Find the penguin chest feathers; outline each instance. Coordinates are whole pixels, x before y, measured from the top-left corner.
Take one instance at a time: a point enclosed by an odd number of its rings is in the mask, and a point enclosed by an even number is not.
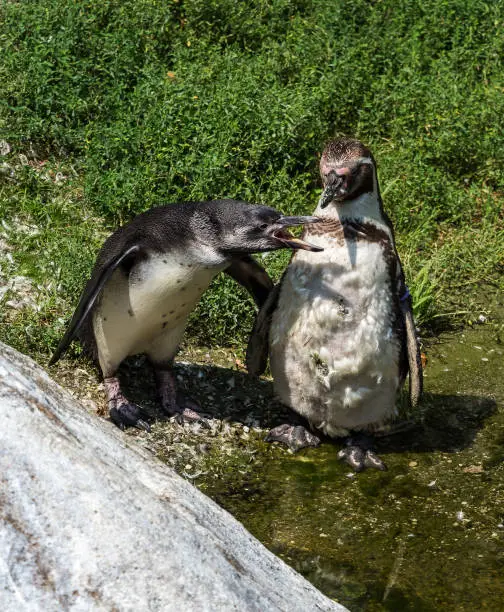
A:
[[[127,356],[144,352],[155,359],[164,360],[173,357],[185,329],[188,317],[197,304],[203,293],[217,273],[224,269],[227,264],[203,264],[194,258],[188,258],[186,253],[171,252],[162,254],[152,254],[146,259],[137,263],[127,275],[121,268],[116,270],[104,289],[100,302],[94,314],[93,324],[100,362],[118,365]]]
[[[275,382],[275,389],[281,400],[303,415],[316,427],[333,436],[345,435],[350,429],[364,429],[381,422],[394,414],[396,393],[399,385],[399,364],[400,344],[395,332],[395,315],[396,301],[392,290],[395,272],[391,234],[386,233],[386,240],[374,238],[384,234],[384,229],[367,236],[356,233],[346,237],[339,234],[332,236],[329,227],[325,233],[308,234],[309,238],[324,248],[323,253],[298,252],[294,258],[283,281],[278,307],[273,316],[270,334],[271,369]]]

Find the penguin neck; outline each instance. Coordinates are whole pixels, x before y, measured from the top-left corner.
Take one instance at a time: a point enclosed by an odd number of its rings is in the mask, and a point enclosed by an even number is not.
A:
[[[349,221],[363,223],[363,224],[370,223],[376,226],[390,228],[390,222],[383,209],[382,203],[377,183],[375,177],[373,190],[362,194],[353,200],[349,200],[339,204],[332,203],[325,208],[321,208],[319,203],[313,215],[337,220],[342,224]]]

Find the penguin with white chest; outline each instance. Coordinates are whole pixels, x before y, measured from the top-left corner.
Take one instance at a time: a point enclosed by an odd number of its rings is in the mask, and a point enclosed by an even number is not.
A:
[[[392,224],[383,209],[374,160],[370,150],[357,140],[339,139],[328,143],[321,158],[320,168],[324,189],[315,213],[322,221],[306,228],[302,236],[325,249],[317,254],[299,252],[294,255],[281,281],[273,290],[258,314],[247,351],[247,365],[250,373],[258,375],[264,371],[269,353],[275,392],[281,401],[306,419],[312,428],[332,437],[344,437],[355,434],[339,454],[356,472],[368,467],[387,468],[372,449],[368,436],[386,425],[396,414],[396,399],[408,373],[410,381],[410,402],[415,407],[423,389],[419,346],[415,333],[411,300],[395,245]],[[283,424],[271,430],[268,440],[284,442],[294,450],[307,446],[316,446],[321,440],[301,425]]]
[[[221,271],[228,273],[250,292],[259,306],[264,302],[273,285],[266,272],[249,254],[283,248],[321,250],[289,234],[286,228],[318,221],[316,217],[296,216],[288,217],[271,208],[233,200],[220,200],[211,202],[173,204],[152,209],[139,215],[111,235],[104,244],[67,330],[50,361],[50,366],[60,358],[74,337],[78,337],[92,356],[98,360],[103,375],[111,419],[120,427],[135,426],[149,431],[149,425],[143,420],[140,408],[128,400],[122,392],[117,374],[120,363],[129,355],[145,353],[153,364],[162,408],[169,415],[176,415],[179,420],[200,421],[201,417],[191,408],[177,403],[174,379],[171,371],[173,359],[184,332],[189,316],[213,278]]]

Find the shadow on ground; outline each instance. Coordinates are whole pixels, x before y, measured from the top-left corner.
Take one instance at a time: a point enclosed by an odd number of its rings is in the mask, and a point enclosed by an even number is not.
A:
[[[303,419],[274,398],[272,381],[253,378],[236,369],[206,365],[196,365],[183,362],[175,365],[175,374],[180,393],[193,399],[199,404],[206,418],[230,421],[266,430],[282,423],[303,423]],[[411,415],[412,427],[403,433],[376,437],[377,450],[381,453],[420,452],[457,452],[471,445],[477,433],[496,409],[496,403],[492,398],[469,395],[457,395],[425,393],[419,410]],[[129,397],[144,408],[152,420],[166,420],[157,403],[153,372],[144,358],[136,358],[127,362],[121,370],[121,379]],[[324,442],[340,445],[341,441],[325,438]]]

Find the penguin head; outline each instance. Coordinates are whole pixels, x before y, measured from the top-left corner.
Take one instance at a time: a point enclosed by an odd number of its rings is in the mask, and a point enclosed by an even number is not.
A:
[[[300,238],[295,237],[289,233],[288,228],[313,223],[321,221],[318,217],[308,216],[285,216],[273,208],[247,204],[243,202],[233,202],[232,213],[224,223],[222,215],[219,240],[219,250],[227,256],[231,256],[276,250],[281,248],[302,249],[312,251],[323,251],[321,247],[309,244]]]
[[[373,192],[375,185],[375,164],[374,159],[369,149],[356,139],[343,138],[329,141],[322,154],[320,162],[320,171],[324,189],[319,202],[319,207],[324,208],[332,202],[338,205],[355,199],[364,193]]]

